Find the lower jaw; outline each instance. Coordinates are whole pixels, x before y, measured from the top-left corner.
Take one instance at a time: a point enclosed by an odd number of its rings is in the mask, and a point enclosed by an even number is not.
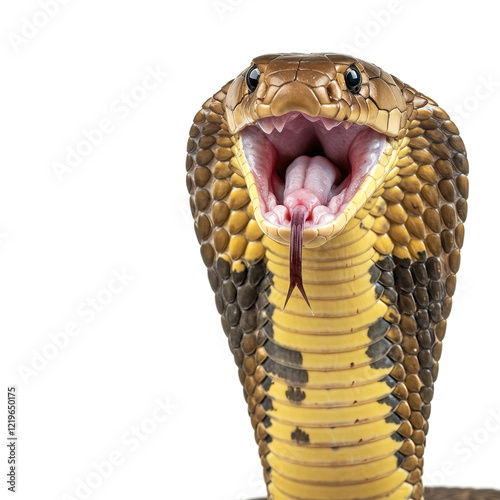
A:
[[[329,240],[340,233],[346,226],[348,222],[348,214],[342,213],[336,220],[331,223],[315,227],[305,227],[303,231],[303,246],[306,248],[314,248],[322,246]],[[258,223],[264,233],[270,238],[276,242],[289,246],[291,239],[291,226],[278,226],[269,222],[263,216],[259,208],[255,208],[254,213]]]

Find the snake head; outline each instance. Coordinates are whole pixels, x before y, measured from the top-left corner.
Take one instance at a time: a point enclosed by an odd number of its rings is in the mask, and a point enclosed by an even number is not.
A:
[[[226,101],[226,120],[233,139],[236,167],[244,177],[254,208],[255,217],[264,234],[280,244],[290,245],[292,213],[297,206],[306,207],[303,229],[303,246],[317,247],[339,234],[380,188],[395,166],[407,132],[409,111],[402,92],[402,83],[376,66],[351,57],[337,54],[272,54],[258,57],[229,86]]]

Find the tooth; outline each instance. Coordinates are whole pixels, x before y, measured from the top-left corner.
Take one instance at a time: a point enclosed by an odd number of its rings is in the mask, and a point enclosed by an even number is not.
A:
[[[274,120],[274,125],[279,133],[281,133],[286,124],[288,120],[287,116],[285,115],[281,115],[283,116],[275,117]]]
[[[312,116],[305,114],[304,113],[304,117],[311,122],[313,122],[313,123],[321,119],[317,116]]]
[[[337,126],[341,123],[337,121],[332,119],[326,118],[322,118],[321,120],[324,126],[328,131]]]
[[[274,129],[274,125],[272,121],[272,120],[261,120],[257,121],[257,123],[260,127],[266,134],[270,134]]]
[[[345,121],[341,123],[342,125],[346,130],[349,129],[352,124],[351,122],[345,122]]]
[[[277,124],[275,125],[276,129],[279,133],[281,133],[285,125],[285,123],[280,123],[282,124]]]

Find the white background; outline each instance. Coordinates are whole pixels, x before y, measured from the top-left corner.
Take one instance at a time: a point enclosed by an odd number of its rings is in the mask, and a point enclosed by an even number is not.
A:
[[[253,56],[271,52],[349,52],[378,65],[437,100],[459,123],[470,158],[471,197],[462,265],[438,380],[426,455],[427,483],[500,488],[498,465],[500,430],[498,285],[499,135],[500,73],[496,3],[484,1],[279,1],[221,0],[177,1],[60,0],[47,17],[36,0],[15,0],[0,7],[1,103],[0,235],[1,437],[6,435],[6,387],[18,387],[18,500],[84,498],[83,481],[92,483],[86,498],[239,500],[263,495],[260,464],[234,363],[225,340],[192,227],[185,185],[185,146],[192,118],[204,101],[249,64]],[[65,162],[68,148],[76,148],[103,120],[107,131],[74,169],[57,177],[53,164]],[[52,336],[68,327],[75,322],[81,332],[54,354]],[[1,495],[6,494],[7,447],[0,445]],[[113,293],[105,291],[114,273],[124,273],[126,286]],[[111,454],[121,462],[99,477],[93,464],[108,461]],[[94,296],[110,302],[91,318],[87,301]],[[174,409],[164,423],[156,398],[169,398]],[[34,362],[38,370],[21,375],[43,351],[54,359]],[[132,431],[142,425],[142,441],[131,439]],[[145,76],[155,70],[157,81]]]

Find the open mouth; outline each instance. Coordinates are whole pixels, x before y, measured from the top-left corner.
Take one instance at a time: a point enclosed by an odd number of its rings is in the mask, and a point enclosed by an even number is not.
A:
[[[297,111],[292,111],[281,116],[262,118],[240,130],[240,140],[245,159],[241,164],[254,206],[257,220],[263,231],[277,241],[286,241],[290,247],[290,284],[284,308],[296,286],[311,309],[302,280],[302,248],[307,244],[321,245],[345,226],[349,218],[361,209],[374,192],[388,170],[380,164],[382,156],[393,149],[390,138],[365,125],[318,116],[314,117]]]
[[[240,136],[247,163],[256,185],[262,217],[271,224],[281,227],[290,227],[293,213],[300,205],[304,228],[313,228],[335,221],[356,194],[364,181],[379,161],[386,145],[387,137],[367,126],[323,117],[313,117],[297,111],[293,111],[278,117],[263,118],[241,130]]]

